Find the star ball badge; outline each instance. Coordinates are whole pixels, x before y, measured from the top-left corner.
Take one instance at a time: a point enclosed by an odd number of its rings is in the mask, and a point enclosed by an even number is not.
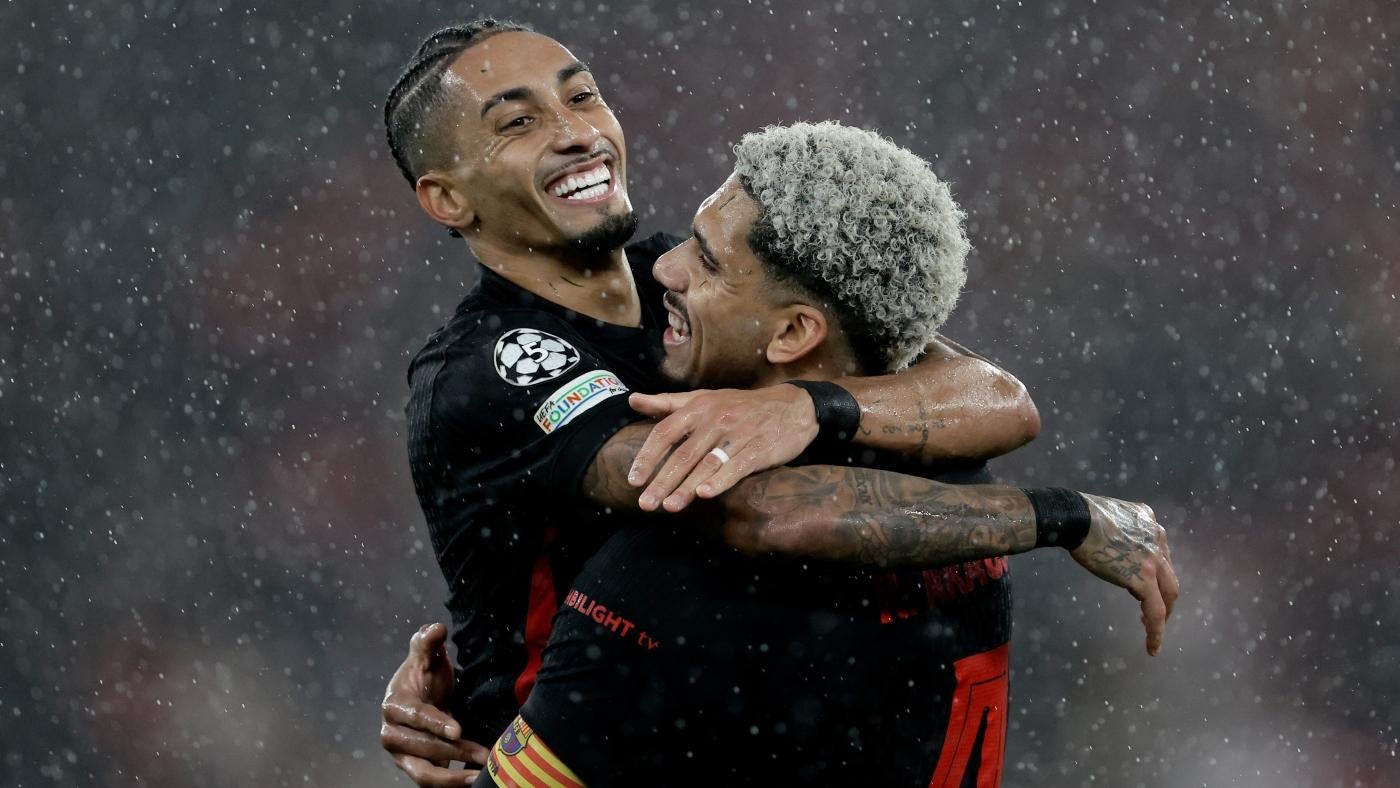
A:
[[[534,329],[521,328],[510,330],[498,339],[494,352],[495,367],[502,379],[515,386],[528,386],[559,377],[578,363],[580,356],[577,350],[567,342],[552,334]]]

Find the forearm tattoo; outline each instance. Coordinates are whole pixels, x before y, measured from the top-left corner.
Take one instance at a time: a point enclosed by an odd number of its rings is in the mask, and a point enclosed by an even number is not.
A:
[[[1028,549],[1035,544],[1034,512],[1025,496],[1016,489],[992,486],[951,486],[904,475],[858,468],[815,466],[803,468],[785,468],[757,476],[740,485],[748,506],[753,510],[758,526],[787,535],[778,540],[790,552],[811,557],[855,562],[870,565],[935,565],[1014,553]]]
[[[778,468],[747,478],[717,500],[717,505],[698,501],[686,509],[684,517],[714,528],[735,546],[765,549],[805,557],[881,566],[904,565],[932,566],[1020,552],[1035,546],[1035,514],[1026,496],[1014,488],[985,485],[952,486],[901,474],[852,467],[807,466]],[[595,456],[582,478],[584,496],[610,510],[636,510],[640,491],[627,482],[628,469],[650,432],[650,423],[638,423],[620,430]]]

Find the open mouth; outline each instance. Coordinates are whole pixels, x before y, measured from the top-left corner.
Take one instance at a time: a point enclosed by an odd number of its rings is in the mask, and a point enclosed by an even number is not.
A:
[[[669,292],[664,296],[663,301],[668,313],[669,324],[663,335],[663,343],[668,346],[678,346],[687,343],[691,337],[691,329],[687,314],[678,300]]]
[[[553,197],[570,203],[584,203],[599,202],[611,196],[614,188],[614,176],[606,161],[602,161],[585,170],[567,173],[557,178],[546,186],[546,191]]]

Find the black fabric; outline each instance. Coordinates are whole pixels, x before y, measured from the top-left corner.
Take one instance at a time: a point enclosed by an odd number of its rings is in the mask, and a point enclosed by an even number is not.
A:
[[[681,529],[653,526],[619,530],[585,566],[560,609],[535,687],[520,713],[543,739],[588,785],[830,785],[841,775],[858,775],[862,785],[928,786],[949,720],[955,660],[1003,646],[1010,638],[1010,582],[1004,557],[933,569],[889,572],[746,558]],[[990,482],[983,465],[948,469],[945,481]],[[881,462],[864,451],[861,456],[819,458]]]
[[[816,421],[819,426],[819,438],[825,442],[843,443],[852,440],[857,433],[860,422],[860,411],[858,403],[848,391],[837,384],[826,381],[793,380],[788,382],[807,391],[813,402]]]
[[[1058,546],[1070,551],[1078,548],[1086,538],[1091,525],[1091,516],[1086,500],[1079,492],[1063,488],[1023,488],[1022,492],[1029,498],[1036,515],[1036,547]]]
[[[537,603],[550,584],[561,593],[612,526],[579,504],[579,480],[595,453],[619,428],[637,419],[620,388],[651,393],[669,389],[658,373],[662,351],[660,337],[666,322],[660,285],[650,276],[652,263],[680,240],[658,234],[626,248],[642,305],[642,327],[632,328],[599,322],[531,294],[484,267],[479,282],[410,363],[407,414],[409,453],[415,487],[449,591],[448,603],[458,660],[456,712],[467,737],[491,742],[518,711],[514,684],[526,665],[525,621],[533,591]],[[543,403],[573,380],[591,378],[596,400],[587,410],[565,403],[572,420],[558,426],[545,411],[543,427],[535,419]],[[543,356],[545,365],[561,358],[556,346],[565,346],[566,365],[553,372],[539,365],[526,377],[524,360]],[[547,334],[556,345],[540,345]]]

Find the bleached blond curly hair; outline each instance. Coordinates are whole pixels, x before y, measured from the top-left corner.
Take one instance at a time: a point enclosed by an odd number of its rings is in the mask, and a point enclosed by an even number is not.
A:
[[[830,122],[772,126],[744,136],[735,147],[735,170],[743,187],[762,209],[748,240],[757,257],[780,275],[790,275],[818,297],[830,299],[860,358],[872,372],[901,370],[917,358],[949,315],[966,280],[965,260],[970,247],[963,228],[964,213],[926,161],[875,133]]]

